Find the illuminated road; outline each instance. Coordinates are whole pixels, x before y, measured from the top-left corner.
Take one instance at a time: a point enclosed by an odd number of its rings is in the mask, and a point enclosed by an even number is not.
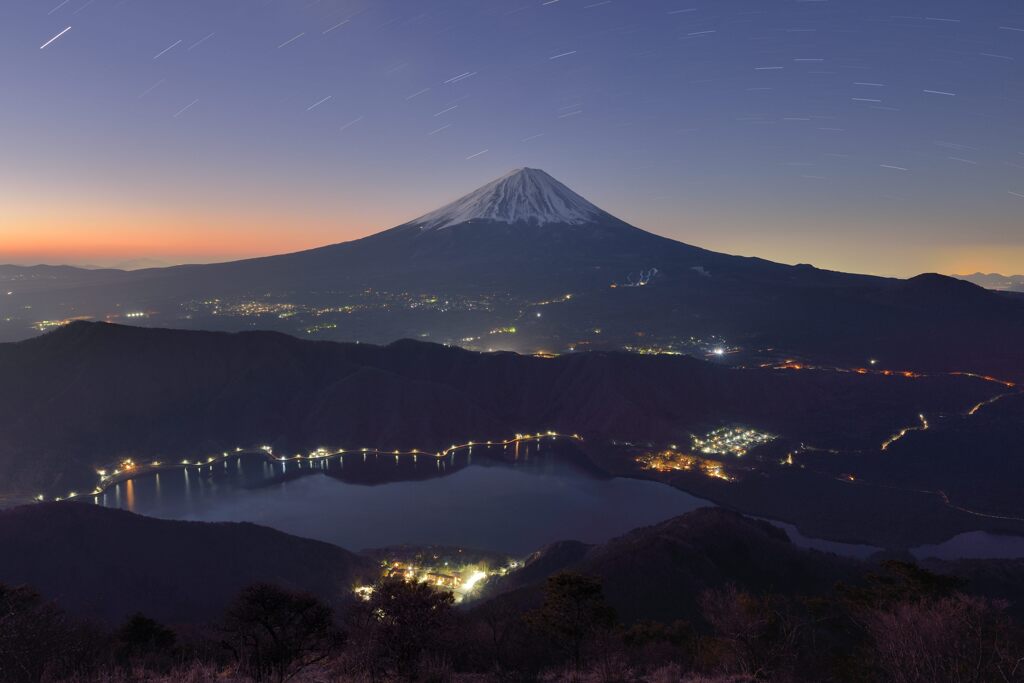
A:
[[[204,459],[175,462],[154,461],[146,464],[138,464],[131,460],[124,460],[116,467],[109,470],[100,470],[96,473],[100,478],[95,488],[87,492],[70,491],[66,496],[54,498],[59,501],[99,495],[115,484],[142,475],[170,470],[194,468],[200,470],[205,467],[210,468],[236,455],[261,455],[269,462],[322,461],[350,454],[383,455],[398,457],[428,457],[440,460],[457,452],[475,447],[507,447],[529,442],[539,442],[543,439],[557,440],[564,439],[582,442],[582,437],[577,434],[569,435],[548,431],[534,434],[517,434],[511,438],[503,440],[470,441],[463,444],[454,444],[441,451],[415,449],[409,450],[387,450],[376,448],[336,449],[319,448],[308,454],[298,454],[291,456],[275,456],[271,446],[261,446],[255,449],[236,448]],[[38,495],[34,500],[43,501],[46,496]]]
[[[920,424],[918,425],[905,427],[893,435],[881,444],[881,450],[884,451],[888,450],[890,446],[912,432],[919,431],[927,431],[931,426],[923,414],[919,415]]]
[[[472,441],[461,444],[454,444],[440,451],[417,449],[406,450],[373,448],[339,449],[319,448],[307,454],[280,456],[274,454],[272,447],[239,448],[202,459],[173,462],[155,461],[143,464],[127,460],[108,470],[98,470],[99,481],[93,489],[87,492],[70,491],[66,496],[53,499],[59,501],[100,495],[114,485],[138,476],[170,470],[211,468],[236,455],[258,455],[271,462],[311,462],[328,460],[352,454],[417,458],[421,456],[440,460],[461,451],[479,447],[507,447],[529,442],[538,442],[546,438],[553,440],[562,439],[582,441],[580,435],[547,431],[534,434],[517,434],[509,439]],[[764,366],[779,370],[812,370],[915,379],[932,376],[961,376],[997,384],[1014,390],[999,394],[974,405],[962,415],[972,417],[985,408],[1009,396],[1024,394],[1016,383],[989,376],[966,372],[954,372],[930,375],[909,371],[861,368],[818,367],[792,361]],[[955,505],[944,491],[908,489],[863,481],[851,474],[841,476],[840,480],[848,484],[874,486],[937,496],[948,507],[970,515],[995,519],[1024,521],[1020,518],[980,512]],[[879,448],[886,452],[897,442],[914,432],[924,432],[932,427],[924,414],[919,414],[919,423],[902,428],[884,441]],[[704,473],[731,482],[731,477],[720,467]],[[647,468],[662,471],[680,468],[676,462],[666,469],[652,466]],[[800,451],[821,450],[801,445]],[[792,452],[785,464],[792,464]],[[45,499],[41,494],[36,500],[41,501]]]
[[[860,480],[848,475],[835,478],[837,480],[851,485],[866,486],[897,491],[904,493],[919,493],[938,497],[946,507],[963,513],[982,518],[1024,522],[1024,517],[980,512],[954,504],[947,493],[941,490],[915,489]]]
[[[1006,397],[1016,395],[1024,392],[1010,392],[1008,393],[1001,394],[989,399],[981,402],[972,407],[967,413],[968,416],[973,416],[983,408],[993,404]]]
[[[862,375],[877,375],[891,377],[901,377],[909,379],[917,379],[929,377],[966,377],[1001,385],[1014,390],[1018,385],[1014,382],[986,375],[968,372],[956,371],[934,375],[905,370],[876,369],[860,367],[855,368],[828,367],[811,365],[793,360],[786,360],[781,363],[767,363],[760,366],[767,369],[799,371],[807,370],[842,373],[854,373]],[[920,424],[906,427],[895,433],[881,444],[881,450],[886,451],[895,443],[912,432],[929,430],[930,424],[922,413],[919,417]],[[964,415],[970,417],[976,415],[979,411],[1006,397],[1024,393],[1018,390],[1004,393],[982,401],[972,406]]]
[[[863,375],[875,375],[913,379],[948,376],[967,377],[1001,385],[1008,388],[1014,388],[1018,385],[1014,382],[986,375],[962,371],[955,371],[944,373],[930,374],[906,370],[876,369],[863,367],[849,368],[830,366],[817,366],[792,360],[786,360],[781,363],[765,363],[758,367],[767,369],[800,371],[801,370],[808,370],[843,373],[853,373]]]

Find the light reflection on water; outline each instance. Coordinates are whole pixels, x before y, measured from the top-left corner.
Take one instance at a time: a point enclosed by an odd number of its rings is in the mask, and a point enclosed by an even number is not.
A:
[[[470,451],[442,459],[426,456],[417,458],[351,453],[341,458],[299,462],[269,461],[260,456],[242,455],[207,467],[167,471],[119,483],[94,499],[96,503],[159,518],[199,521],[248,521],[355,550],[403,543],[457,545],[522,554],[559,540],[603,541],[637,528],[713,504],[666,485],[648,481],[598,477],[556,446],[517,445],[506,453],[508,460]],[[911,549],[916,558],[1024,558],[1024,538],[970,531],[940,544]],[[795,545],[864,560],[880,548],[805,537],[792,525],[766,519],[785,530]]]
[[[523,449],[511,463],[479,453],[444,459],[354,455],[339,459],[301,462],[271,462],[255,456],[240,456],[209,467],[172,470],[115,485],[96,498],[98,503],[160,518],[201,521],[248,521],[355,550],[403,543],[457,545],[524,554],[555,541],[573,539],[594,543],[710,504],[669,486],[654,482],[597,476],[561,453],[535,447]]]

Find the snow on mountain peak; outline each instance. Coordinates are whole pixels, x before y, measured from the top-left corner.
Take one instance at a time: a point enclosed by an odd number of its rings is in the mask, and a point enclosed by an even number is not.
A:
[[[536,225],[559,224],[577,225],[608,220],[612,217],[542,170],[524,168],[513,171],[481,187],[475,191],[439,209],[410,222],[424,230],[438,230],[472,221],[487,221],[510,224],[525,223]]]

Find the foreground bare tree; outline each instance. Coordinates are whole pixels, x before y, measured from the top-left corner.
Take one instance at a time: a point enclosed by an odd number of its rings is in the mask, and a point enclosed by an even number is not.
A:
[[[574,573],[565,572],[548,577],[543,605],[530,616],[530,621],[543,632],[547,633],[569,656],[575,671],[581,668],[585,648],[599,636],[610,631],[616,623],[615,611],[605,601],[601,580]]]
[[[425,659],[444,660],[444,650],[453,626],[452,607],[455,598],[452,593],[438,590],[426,583],[407,581],[399,577],[387,577],[378,582],[369,599],[353,608],[349,616],[349,628],[352,634],[351,655],[357,666],[376,678],[383,675],[393,675],[404,679],[414,677]]]
[[[56,607],[45,601],[34,590],[24,587],[7,587],[0,583],[0,679],[6,683],[35,682],[41,680],[48,669],[52,668],[62,645],[67,629],[63,615]]]
[[[159,671],[169,670],[175,663],[177,637],[174,631],[140,613],[135,613],[113,634],[114,646],[114,655],[117,663],[125,667],[141,667],[148,670]]]
[[[937,600],[901,603],[890,608],[869,610],[862,618],[870,636],[877,666],[891,683],[923,683],[935,681],[947,681],[951,683],[979,683],[991,681],[1024,681],[1023,654],[1019,639],[1014,639],[1005,612],[1005,603],[959,594]]]
[[[790,676],[799,653],[802,633],[807,624],[788,602],[776,596],[756,596],[729,586],[723,589],[707,591],[699,598],[703,616],[715,631],[714,644],[720,648],[720,666],[727,673],[739,674],[754,679],[783,680]]]
[[[244,590],[227,609],[222,627],[225,637],[224,643],[233,653],[241,670],[256,681],[271,681],[279,683],[290,680],[311,666],[326,659],[340,644],[341,637],[333,622],[332,610],[310,595],[289,591],[270,584],[256,584]]]

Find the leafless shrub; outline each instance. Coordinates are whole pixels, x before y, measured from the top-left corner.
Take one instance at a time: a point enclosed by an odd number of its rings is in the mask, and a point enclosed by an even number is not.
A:
[[[1006,605],[1000,602],[959,594],[937,600],[902,603],[886,609],[879,608],[867,610],[861,617],[870,638],[876,665],[892,683],[923,683],[933,681],[948,681],[952,683],[969,683],[987,681],[1024,681],[1024,668],[1021,663],[1024,655],[1020,641],[1013,637],[1012,628],[1005,614]]]

